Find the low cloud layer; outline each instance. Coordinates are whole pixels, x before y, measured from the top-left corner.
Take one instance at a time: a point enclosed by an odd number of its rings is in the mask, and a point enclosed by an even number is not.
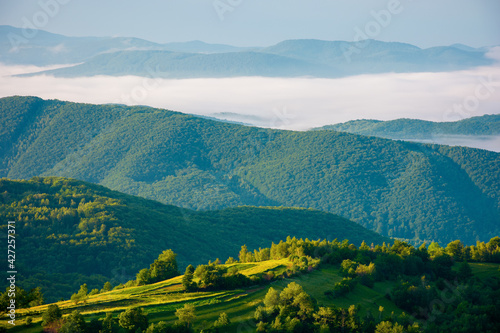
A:
[[[454,72],[363,75],[336,79],[296,78],[269,78],[253,77],[218,79],[188,79],[178,80],[147,78],[131,76],[117,77],[101,76],[82,78],[55,78],[50,76],[16,77],[11,75],[42,70],[33,66],[25,67],[0,66],[0,97],[15,95],[32,95],[47,99],[59,99],[77,102],[100,103],[118,103],[130,105],[146,105],[194,114],[218,117],[264,127],[299,130],[363,118],[386,120],[401,118],[416,118],[435,121],[452,121],[479,115],[500,113],[500,67],[486,67]]]

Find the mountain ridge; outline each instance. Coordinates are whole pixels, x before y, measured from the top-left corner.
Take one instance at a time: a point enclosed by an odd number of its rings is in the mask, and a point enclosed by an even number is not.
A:
[[[104,279],[113,280],[114,285],[133,279],[140,269],[146,267],[164,250],[172,249],[178,254],[181,265],[205,263],[216,258],[226,259],[230,256],[237,256],[241,245],[247,244],[251,249],[268,246],[273,242],[278,242],[290,235],[302,238],[318,239],[323,238],[347,238],[358,246],[364,238],[368,243],[379,243],[390,240],[337,215],[306,209],[278,207],[237,207],[214,211],[193,211],[114,191],[102,186],[73,179],[53,177],[36,177],[29,180],[16,181],[4,178],[0,179],[0,214],[3,220],[0,227],[6,233],[7,221],[16,221],[17,264],[25,289],[43,286],[52,296],[61,295],[69,297],[68,292],[77,288],[77,283],[92,277],[91,283],[104,284]],[[74,282],[65,284],[62,275]]]
[[[333,78],[353,75],[395,72],[399,73],[428,71],[428,72],[451,71],[481,66],[492,65],[495,61],[486,57],[487,49],[476,49],[464,46],[445,46],[422,49],[410,44],[395,42],[383,42],[370,39],[362,42],[330,41],[307,39],[286,40],[268,47],[238,47],[221,44],[210,44],[199,41],[160,44],[137,38],[119,37],[69,37],[53,34],[43,31],[30,39],[23,39],[23,29],[0,25],[0,62],[11,64],[51,65],[58,64],[78,64],[66,68],[27,74],[32,75],[44,74],[65,77],[101,75],[135,75],[176,78],[210,77],[263,76],[276,77],[312,77]],[[17,35],[22,41],[12,39],[12,34]],[[186,61],[188,57],[197,61]]]
[[[448,242],[458,238],[468,244],[498,235],[500,202],[499,157],[498,153],[469,148],[419,144],[324,130],[303,132],[272,130],[219,122],[161,109],[112,105],[97,105],[43,100],[31,97],[0,98],[0,140],[3,144],[0,148],[0,176],[17,179],[28,179],[34,176],[64,176],[97,183],[122,192],[192,209],[204,210],[246,205],[257,206],[288,206],[310,208],[339,214],[383,235],[411,240],[415,242],[432,241]]]
[[[493,147],[495,142],[499,142],[500,134],[500,115],[496,114],[491,114],[463,119],[458,121],[450,122],[437,122],[404,118],[386,121],[367,119],[354,120],[343,123],[323,126],[312,130],[330,130],[386,138],[396,140],[402,140],[422,142],[431,142],[452,145],[460,145],[463,141],[468,146],[486,149],[499,152],[499,147]]]

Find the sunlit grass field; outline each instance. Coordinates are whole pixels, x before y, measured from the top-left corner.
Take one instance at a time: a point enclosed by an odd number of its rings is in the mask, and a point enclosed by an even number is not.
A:
[[[183,292],[182,276],[149,285],[126,288],[90,296],[86,304],[80,303],[76,305],[71,301],[62,301],[57,303],[65,316],[75,310],[81,311],[87,321],[104,318],[106,313],[111,313],[115,316],[129,307],[141,307],[148,315],[149,323],[163,321],[176,322],[175,311],[189,302],[195,306],[197,316],[194,327],[202,328],[214,322],[222,312],[226,312],[232,323],[224,329],[229,332],[237,332],[255,331],[254,311],[261,302],[270,287],[280,290],[284,289],[290,282],[294,281],[301,285],[306,292],[314,298],[319,306],[334,306],[347,308],[353,304],[360,304],[360,315],[365,316],[368,312],[378,317],[380,305],[384,308],[383,316],[389,316],[393,311],[396,316],[403,312],[394,303],[384,296],[391,291],[392,281],[377,282],[372,289],[358,283],[353,291],[342,297],[330,298],[324,293],[333,289],[335,283],[342,280],[338,267],[325,265],[316,270],[287,278],[276,280],[268,284],[233,290],[200,292]],[[42,332],[41,315],[47,308],[48,304],[17,311],[16,326],[10,328],[9,332]],[[287,258],[262,262],[226,265],[230,267],[236,266],[242,274],[250,276],[272,271],[278,274],[293,265]],[[474,275],[482,279],[497,275],[500,265],[487,263],[470,263]],[[25,325],[27,316],[31,316],[34,322],[29,326]],[[4,318],[0,324],[8,326]]]

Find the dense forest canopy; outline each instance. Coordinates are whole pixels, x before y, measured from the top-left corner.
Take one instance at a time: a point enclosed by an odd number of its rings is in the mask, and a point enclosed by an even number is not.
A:
[[[330,130],[395,139],[428,139],[434,136],[445,135],[462,135],[466,136],[471,135],[477,136],[500,135],[500,115],[483,115],[452,122],[435,122],[416,119],[398,119],[389,121],[369,120],[368,119],[354,120],[338,124],[324,126],[315,130]]]
[[[65,176],[101,184],[120,191],[191,209],[218,209],[243,205],[264,206],[288,206],[312,208],[341,215],[384,235],[418,242],[437,241],[444,243],[459,239],[468,244],[489,239],[500,232],[500,159],[498,153],[466,148],[400,142],[331,131],[295,132],[256,128],[224,123],[154,108],[80,104],[28,97],[9,97],[0,100],[0,176],[18,179],[28,179],[34,176]]]
[[[27,289],[42,286],[45,294],[52,300],[57,296],[67,297],[75,288],[85,282],[92,288],[101,287],[106,280],[111,280],[115,285],[124,282],[156,257],[158,253],[168,248],[175,249],[183,266],[189,263],[197,264],[215,258],[226,258],[238,251],[241,242],[257,248],[284,238],[289,234],[314,239],[325,237],[342,239],[347,238],[359,244],[363,241],[379,243],[388,239],[336,215],[307,209],[242,207],[213,211],[193,211],[115,192],[101,186],[70,179],[36,177],[28,181],[17,181],[0,179],[0,214],[3,220],[0,229],[6,231],[8,221],[16,221],[18,266],[23,287]]]

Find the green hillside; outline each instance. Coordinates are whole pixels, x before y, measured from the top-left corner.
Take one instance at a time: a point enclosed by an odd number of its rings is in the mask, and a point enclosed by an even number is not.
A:
[[[0,178],[0,215],[2,222],[0,228],[3,235],[7,234],[7,221],[16,221],[17,262],[21,284],[26,290],[41,285],[49,301],[68,296],[80,285],[86,282],[93,288],[102,286],[108,279],[115,285],[126,282],[141,269],[147,267],[164,249],[174,249],[178,254],[181,265],[206,263],[209,259],[220,258],[224,260],[230,256],[236,256],[242,243],[252,248],[263,247],[285,238],[289,235],[311,239],[328,238],[349,239],[358,245],[364,240],[369,243],[379,243],[389,240],[337,215],[307,209],[242,207],[213,211],[193,211],[115,192],[101,186],[70,179],[37,177],[27,181],[14,181]]]
[[[389,121],[367,120],[355,120],[344,123],[324,126],[317,130],[330,130],[346,132],[357,134],[368,135],[394,139],[427,139],[436,135],[472,135],[477,136],[496,135],[500,135],[500,115],[485,115],[465,119],[453,122],[436,122],[413,119],[400,119]]]
[[[499,274],[500,238],[496,237],[486,244],[459,248],[450,243],[445,249],[432,244],[428,247],[422,246],[417,249],[406,243],[397,241],[391,246],[368,246],[364,244],[358,248],[348,242],[308,241],[294,238],[272,246],[266,259],[257,261],[201,265],[184,275],[150,284],[121,286],[110,291],[98,291],[89,294],[85,291],[81,300],[62,301],[48,305],[39,305],[17,310],[16,326],[11,326],[9,332],[42,332],[42,325],[48,332],[50,327],[77,325],[70,332],[117,332],[128,327],[124,332],[334,332],[404,332],[453,332],[458,326],[465,332],[495,332],[500,325],[499,306],[500,278]],[[223,282],[236,278],[244,283],[231,286]],[[59,315],[47,316],[51,308],[60,311]],[[6,316],[1,318],[0,325],[9,327]],[[223,313],[228,318],[221,324],[216,323]],[[181,316],[179,309],[189,312],[190,316]],[[381,326],[394,326],[394,330],[382,330]],[[159,330],[152,330],[157,325],[169,326]],[[125,321],[125,313],[136,313]],[[187,288],[185,280],[188,279],[194,286]],[[465,260],[481,261],[468,264]],[[0,298],[3,303],[4,293]]]
[[[333,131],[317,131],[299,132],[264,129],[224,123],[160,109],[114,105],[89,105],[26,97],[9,97],[0,100],[0,176],[16,179],[28,179],[34,176],[64,176],[101,184],[115,190],[191,209],[218,209],[243,205],[300,207],[317,209],[341,215],[384,235],[418,241],[435,240],[445,243],[459,238],[467,244],[489,239],[500,232],[500,159],[498,153],[466,148],[400,142]]]
[[[253,286],[248,288],[222,291],[182,293],[183,289],[181,282],[182,277],[177,277],[172,279],[149,285],[116,290],[90,297],[86,305],[81,304],[77,305],[70,301],[57,302],[65,316],[75,310],[81,311],[87,321],[104,319],[106,313],[112,313],[116,317],[121,312],[132,306],[142,307],[148,315],[149,322],[167,321],[172,324],[176,321],[175,310],[186,304],[195,304],[197,318],[193,325],[200,328],[206,322],[213,323],[218,317],[220,313],[225,312],[230,318],[233,324],[226,328],[226,332],[241,332],[243,327],[245,332],[255,332],[256,322],[253,315],[257,307],[263,300],[270,286]],[[321,306],[341,306],[346,308],[358,301],[363,301],[362,314],[368,312],[376,314],[380,305],[384,307],[387,314],[401,315],[403,311],[385,297],[384,283],[379,283],[372,289],[362,285],[357,286],[355,293],[334,300],[325,296],[324,292],[332,289],[335,283],[343,279],[337,268],[329,267],[317,271],[284,280],[274,282],[271,287],[281,292],[291,282],[299,283],[307,293],[316,298]],[[42,332],[40,313],[47,310],[48,305],[43,305],[20,311],[20,327],[8,331],[17,332]],[[258,276],[270,271],[285,267],[291,268],[292,264],[288,259],[282,259],[256,263],[249,267],[245,264],[233,264],[228,267],[237,267],[241,273],[250,276]],[[23,325],[29,312],[34,320],[31,329]]]

